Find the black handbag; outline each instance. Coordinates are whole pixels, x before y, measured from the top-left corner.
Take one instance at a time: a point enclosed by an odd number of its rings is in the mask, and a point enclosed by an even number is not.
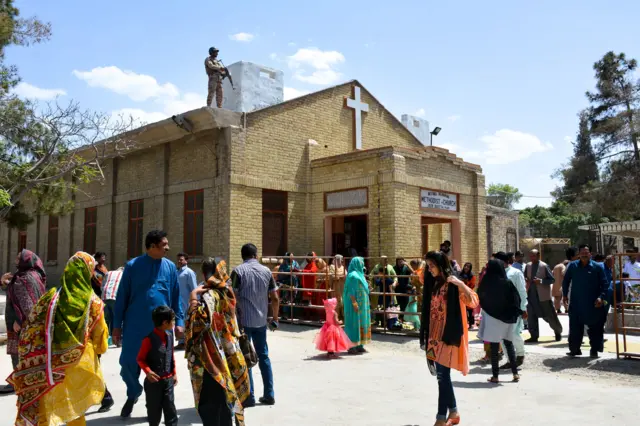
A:
[[[256,351],[252,342],[246,334],[241,330],[241,335],[239,339],[239,344],[242,352],[245,359],[246,364],[248,368],[252,368],[258,364],[258,356]]]

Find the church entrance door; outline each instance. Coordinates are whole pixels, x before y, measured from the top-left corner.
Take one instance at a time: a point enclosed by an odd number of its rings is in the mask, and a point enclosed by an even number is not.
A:
[[[352,215],[350,216],[339,216],[327,217],[325,220],[325,255],[333,255],[340,254],[346,257],[351,257],[353,249],[360,256],[368,256],[368,215]]]

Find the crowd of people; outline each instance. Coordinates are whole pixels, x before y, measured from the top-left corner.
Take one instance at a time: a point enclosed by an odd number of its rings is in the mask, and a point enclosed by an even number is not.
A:
[[[567,249],[565,261],[551,269],[534,249],[525,265],[522,253],[496,252],[476,276],[471,262],[461,266],[451,258],[451,244],[447,241],[421,259],[397,258],[393,266],[385,257],[368,269],[362,257],[320,259],[311,251],[301,266],[290,252],[272,271],[257,260],[257,247],[249,242],[240,249],[243,262],[228,275],[226,261],[205,257],[198,274],[189,267],[189,255],[178,252],[175,264],[168,259],[169,243],[165,231],[153,230],[145,238],[146,253],[113,270],[107,269],[105,253],[76,253],[68,260],[59,283],[50,285],[40,257],[25,248],[16,256],[16,271],[1,276],[8,299],[6,315],[8,334],[7,350],[14,369],[1,393],[17,393],[18,403],[17,425],[84,425],[87,409],[98,405],[103,413],[115,405],[101,371],[100,358],[112,345],[120,347],[120,375],[128,390],[120,415],[126,420],[144,392],[149,425],[175,425],[178,421],[173,392],[178,380],[174,353],[184,350],[188,364],[195,406],[204,425],[244,425],[244,409],[260,404],[275,405],[274,381],[268,349],[267,331],[278,329],[281,305],[286,309],[295,304],[325,308],[324,323],[315,340],[316,348],[334,358],[343,351],[355,356],[367,352],[373,327],[383,322],[391,328],[408,324],[420,332],[420,342],[432,373],[437,377],[439,393],[436,425],[454,425],[460,422],[450,370],[469,373],[469,331],[479,322],[478,337],[485,342],[486,360],[492,366],[491,383],[498,383],[500,370],[509,370],[517,383],[526,353],[522,332],[527,326],[532,336],[525,342],[534,344],[539,338],[539,318],[549,323],[559,342],[563,329],[557,315],[569,313],[569,357],[580,356],[585,327],[589,338],[592,358],[604,350],[604,326],[615,290],[623,299],[624,286],[613,282],[613,258],[593,258],[588,245]],[[640,263],[632,256],[624,267],[623,276],[640,277]],[[262,377],[262,396],[257,399],[252,371],[257,365]],[[306,318],[317,318],[317,310],[303,309]],[[505,351],[509,361],[500,367],[499,361]]]

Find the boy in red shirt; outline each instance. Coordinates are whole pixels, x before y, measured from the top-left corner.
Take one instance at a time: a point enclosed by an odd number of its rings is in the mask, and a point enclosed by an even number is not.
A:
[[[175,426],[179,423],[174,400],[174,386],[178,384],[174,356],[174,336],[173,332],[175,320],[175,315],[172,309],[167,306],[158,306],[152,313],[152,318],[155,328],[142,342],[137,359],[137,363],[146,375],[144,383],[148,421],[150,426],[159,426],[164,411],[165,426]]]

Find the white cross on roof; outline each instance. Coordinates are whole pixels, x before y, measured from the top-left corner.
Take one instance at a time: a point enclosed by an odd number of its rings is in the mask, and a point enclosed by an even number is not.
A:
[[[354,90],[354,99],[349,98],[345,98],[347,108],[352,108],[354,117],[354,126],[355,128],[354,133],[355,149],[358,150],[362,149],[362,113],[370,111],[368,105],[360,100],[361,96],[361,88],[355,85]]]

